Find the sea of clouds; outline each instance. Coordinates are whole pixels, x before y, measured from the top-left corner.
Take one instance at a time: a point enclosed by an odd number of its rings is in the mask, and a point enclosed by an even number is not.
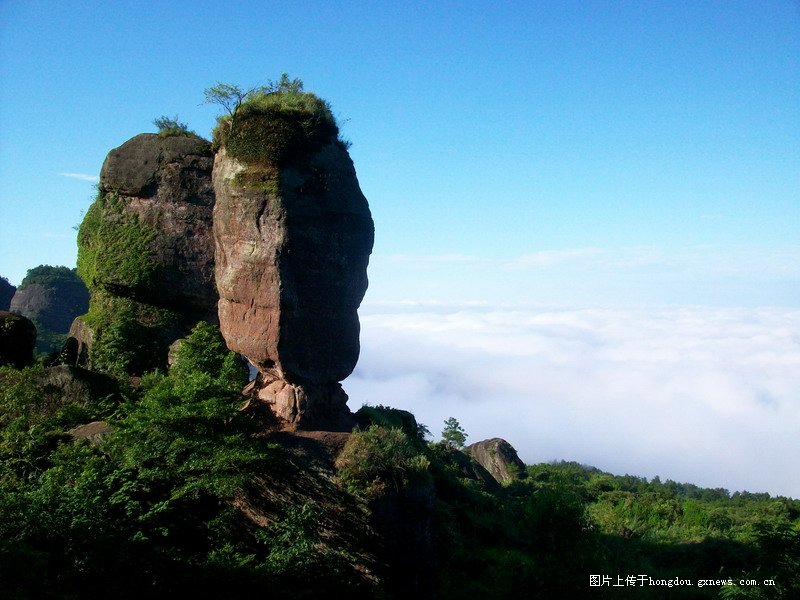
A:
[[[383,404],[412,411],[438,437],[445,419],[454,415],[468,433],[468,443],[499,436],[512,443],[526,463],[573,460],[619,474],[666,478],[698,485],[800,497],[800,473],[796,462],[800,447],[800,309],[678,307],[593,309],[576,310],[514,307],[458,306],[389,303],[364,305],[360,311],[362,351],[357,369],[344,384],[354,411],[363,404]]]

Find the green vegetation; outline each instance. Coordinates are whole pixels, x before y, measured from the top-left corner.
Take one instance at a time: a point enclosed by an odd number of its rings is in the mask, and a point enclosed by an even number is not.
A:
[[[76,274],[76,270],[63,266],[41,265],[28,270],[18,289],[23,291],[28,285],[37,284],[47,288],[56,288],[64,286],[73,286],[78,280]]]
[[[800,589],[800,501],[745,493],[729,496],[727,492],[627,476],[615,476],[572,463],[542,464],[528,467],[529,478],[490,492],[462,479],[454,463],[440,453],[446,471],[436,473],[440,545],[448,548],[441,571],[440,598],[586,597],[588,593],[601,598],[696,598],[796,598]],[[624,584],[627,577],[641,575],[663,580],[678,578],[692,580],[695,586],[671,587],[667,597],[657,587]],[[589,574],[609,575],[612,584],[601,588],[589,588]],[[696,586],[699,579],[731,579],[731,586]],[[739,585],[740,580],[759,580],[759,586]],[[625,590],[611,586],[617,583],[620,576]],[[775,580],[776,586],[763,585],[763,580]]]
[[[95,201],[88,210],[78,232],[78,248],[77,273],[91,291],[101,287],[111,289],[128,288],[128,295],[150,289],[156,285],[157,277],[155,263],[151,256],[151,244],[157,234],[155,228],[140,222],[137,216],[126,212],[123,199],[117,193],[100,191]]]
[[[226,112],[219,117],[213,136],[213,148],[225,147],[230,155],[247,165],[247,169],[236,177],[239,185],[274,192],[279,188],[278,169],[288,162],[305,156],[316,147],[332,142],[347,145],[338,138],[339,129],[329,104],[314,94],[303,90],[303,83],[298,79],[291,79],[284,73],[278,82],[271,82],[266,86],[245,90],[235,85],[219,84],[205,91],[206,102],[220,105]]]
[[[116,598],[160,597],[182,595],[230,597],[268,593],[273,598],[310,597],[323,590],[358,598],[358,585],[350,554],[321,544],[326,511],[311,501],[280,511],[266,524],[251,520],[237,506],[247,502],[252,481],[280,467],[279,450],[255,436],[256,426],[240,408],[243,370],[233,355],[225,350],[218,332],[204,324],[192,331],[169,374],[151,374],[143,379],[141,389],[120,406],[102,402],[76,410],[67,406],[42,406],[37,383],[42,368],[20,371],[0,369],[3,409],[0,474],[0,577],[4,598],[73,598],[99,595]],[[113,432],[97,446],[69,439],[62,430],[86,418],[105,418]]]
[[[81,318],[92,331],[94,338],[89,357],[92,368],[124,380],[131,374],[138,375],[154,369],[163,363],[165,359],[161,334],[178,318],[174,311],[139,302],[131,298],[114,296],[100,289],[91,298],[89,312]]]
[[[336,461],[337,472],[342,483],[352,492],[368,498],[375,498],[390,490],[396,492],[421,482],[426,483],[431,480],[428,472],[429,462],[419,440],[409,436],[401,429],[371,425],[364,431],[354,431]]]
[[[179,121],[178,115],[171,117],[164,115],[153,120],[153,124],[158,128],[158,135],[162,137],[167,137],[175,135],[198,135],[193,131],[189,130],[188,124]]]
[[[455,417],[450,417],[444,421],[445,426],[441,434],[442,442],[450,447],[459,449],[464,447],[467,437],[465,432]]]
[[[157,266],[151,255],[151,244],[157,234],[155,228],[140,222],[136,215],[126,212],[123,198],[113,192],[105,193],[101,191],[89,209],[79,229],[77,272],[92,292],[88,313],[82,317],[95,336],[89,359],[94,369],[120,376],[125,373],[140,374],[157,366],[163,358],[157,351],[160,332],[170,326],[176,317],[173,311],[140,302],[136,299],[153,295],[158,281]]]

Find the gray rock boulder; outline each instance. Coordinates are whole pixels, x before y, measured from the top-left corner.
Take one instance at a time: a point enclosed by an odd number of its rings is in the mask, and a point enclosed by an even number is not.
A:
[[[109,152],[101,171],[98,197],[87,213],[78,233],[78,272],[89,288],[91,296],[89,312],[74,322],[66,350],[69,364],[87,364],[99,369],[120,368],[133,375],[166,366],[169,344],[187,334],[198,321],[217,322],[217,296],[214,279],[214,246],[212,228],[214,197],[211,175],[213,156],[209,142],[192,134],[140,134]]]
[[[119,387],[116,381],[108,376],[81,368],[68,365],[58,365],[43,370],[38,382],[43,394],[52,396],[54,402],[62,404],[72,404],[83,407],[88,407],[109,399],[115,402],[121,400]]]
[[[135,216],[139,223],[152,228],[154,235],[149,244],[150,261],[157,276],[151,285],[136,286],[125,280],[115,279],[113,272],[101,274],[101,282],[122,287],[117,291],[123,295],[135,296],[154,304],[180,309],[194,309],[210,319],[215,319],[217,298],[214,282],[214,248],[212,230],[212,216],[214,197],[211,176],[213,157],[208,141],[193,135],[164,135],[145,133],[136,136],[109,152],[104,162],[100,176],[100,189],[103,193],[117,195],[123,211],[130,216]]]
[[[464,448],[464,452],[470,456],[489,472],[500,484],[527,477],[525,465],[519,458],[516,451],[510,443],[500,438],[493,438],[474,443]]]
[[[67,334],[74,319],[87,311],[89,304],[89,292],[74,270],[62,266],[56,267],[41,265],[29,270],[11,301],[11,311],[25,316],[35,323],[38,329],[37,348],[39,352],[48,353],[60,350]]]

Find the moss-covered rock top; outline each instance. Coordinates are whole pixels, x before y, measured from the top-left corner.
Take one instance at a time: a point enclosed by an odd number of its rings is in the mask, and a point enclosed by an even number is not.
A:
[[[236,110],[219,118],[213,137],[215,148],[224,147],[231,156],[247,164],[258,164],[269,163],[278,166],[304,155],[318,146],[329,143],[341,142],[338,137],[339,129],[328,102],[313,93],[303,91],[300,81],[283,80],[279,84],[248,95]]]

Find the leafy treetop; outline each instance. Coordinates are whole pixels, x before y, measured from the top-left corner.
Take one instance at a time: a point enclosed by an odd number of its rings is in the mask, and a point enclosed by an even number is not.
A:
[[[29,285],[36,284],[46,287],[67,286],[72,286],[76,284],[81,284],[75,269],[71,269],[65,266],[40,265],[29,270],[18,288],[23,289]]]
[[[249,165],[278,165],[293,157],[301,156],[318,144],[337,142],[347,147],[347,143],[338,138],[339,130],[329,104],[313,93],[304,91],[302,80],[290,78],[285,72],[278,82],[270,81],[268,85],[245,89],[235,85],[220,83],[205,90],[206,103],[217,104],[226,111],[219,118],[213,134],[215,148],[225,147],[230,155]]]
[[[158,132],[160,136],[166,136],[188,134],[194,134],[194,132],[190,131],[187,124],[179,121],[178,115],[171,117],[164,115],[153,120],[153,124],[158,128]]]
[[[451,417],[444,421],[445,426],[442,432],[442,442],[453,448],[462,448],[465,444],[467,436],[463,429],[456,418]]]

